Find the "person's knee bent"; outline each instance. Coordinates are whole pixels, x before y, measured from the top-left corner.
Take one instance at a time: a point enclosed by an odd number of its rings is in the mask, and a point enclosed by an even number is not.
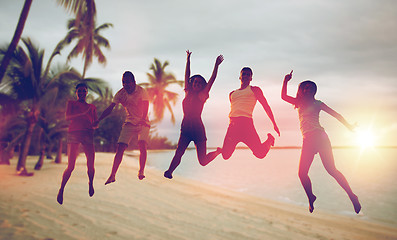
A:
[[[128,145],[129,144],[123,143],[118,143],[116,151],[116,154],[119,153],[123,154],[126,149],[127,149]]]
[[[222,150],[222,156],[224,160],[228,160],[232,155],[232,152],[228,151],[229,152],[223,152]]]
[[[73,165],[68,165],[66,169],[65,168],[65,172],[67,172],[72,173],[75,168],[75,166]]]
[[[298,172],[298,176],[301,181],[303,181],[309,178],[308,176],[308,172],[307,171],[303,171],[299,170]]]
[[[254,156],[260,159],[266,158],[264,157],[267,155],[265,152],[259,151],[261,152],[255,151],[257,152],[253,152]]]
[[[335,168],[326,168],[326,170],[328,173],[330,175],[335,178],[339,175],[341,174],[340,171]]]
[[[209,162],[208,163],[206,155],[200,155],[199,157],[198,155],[198,160],[200,165],[202,166],[206,166]]]
[[[141,153],[144,152],[148,151],[147,150],[147,143],[144,141],[139,141],[138,143],[139,149]]]

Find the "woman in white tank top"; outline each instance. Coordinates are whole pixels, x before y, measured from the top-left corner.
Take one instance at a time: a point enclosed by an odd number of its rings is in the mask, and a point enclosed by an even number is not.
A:
[[[246,144],[257,158],[264,158],[274,144],[274,137],[269,133],[266,141],[262,143],[253,124],[252,114],[257,101],[261,104],[272,123],[277,134],[280,135],[280,133],[274,118],[272,111],[262,91],[259,87],[249,85],[252,80],[252,70],[246,66],[240,71],[241,88],[230,93],[229,97],[231,104],[231,110],[229,115],[230,121],[229,126],[224,141],[222,149],[222,155],[225,160],[230,158],[239,142]]]

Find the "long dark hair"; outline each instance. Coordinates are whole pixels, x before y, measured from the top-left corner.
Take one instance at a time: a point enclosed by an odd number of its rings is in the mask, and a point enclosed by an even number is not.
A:
[[[197,74],[195,75],[194,75],[191,77],[190,78],[188,82],[188,87],[187,85],[185,90],[191,90],[192,88],[193,83],[196,78],[200,81],[202,82],[203,88],[204,89],[207,84],[207,82],[201,75]]]
[[[317,86],[313,81],[308,80],[304,81],[299,84],[296,96],[297,103],[296,101],[295,109],[301,106],[306,102],[309,100],[313,100],[315,99],[314,97],[317,91]],[[308,87],[308,85],[313,89],[313,93],[312,95],[308,95],[304,93],[304,90],[307,85]]]

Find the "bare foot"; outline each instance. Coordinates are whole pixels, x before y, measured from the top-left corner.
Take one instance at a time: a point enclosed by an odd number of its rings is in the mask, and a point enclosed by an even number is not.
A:
[[[111,175],[110,177],[109,175],[109,177],[105,183],[105,185],[115,182],[115,177]]]
[[[316,197],[314,194],[313,196],[310,200],[309,198],[309,210],[311,214],[314,210],[314,203],[316,199]]]
[[[353,202],[354,209],[357,214],[359,213],[361,209],[361,205],[359,201],[357,196],[355,195],[351,198],[352,204]]]
[[[27,172],[26,168],[22,168],[21,170],[16,173],[20,176],[33,176],[34,174],[35,173]]]
[[[267,135],[268,139],[266,140],[270,141],[270,146],[274,146],[275,139],[269,132]]]
[[[171,173],[167,170],[168,171],[164,172],[164,177],[169,178],[167,179],[172,179],[173,177]]]
[[[60,189],[57,196],[57,201],[61,206],[63,203],[63,190]]]
[[[94,190],[93,184],[91,183],[89,183],[89,196],[92,197],[93,196],[95,191]]]
[[[143,174],[143,170],[142,173],[140,170],[138,173],[138,178],[139,180],[143,180],[145,177],[144,172]]]

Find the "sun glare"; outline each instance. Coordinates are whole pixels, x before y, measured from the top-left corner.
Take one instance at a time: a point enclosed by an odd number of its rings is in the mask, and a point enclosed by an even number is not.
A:
[[[376,141],[376,137],[372,129],[368,128],[369,129],[357,129],[356,132],[356,144],[363,149],[369,148],[373,148],[375,145]]]

